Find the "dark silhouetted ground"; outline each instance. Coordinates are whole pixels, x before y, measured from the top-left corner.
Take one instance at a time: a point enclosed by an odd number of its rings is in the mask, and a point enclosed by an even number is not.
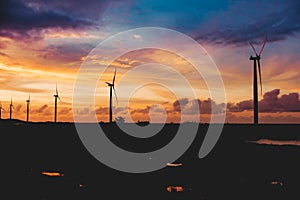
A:
[[[1,120],[0,125],[2,158],[1,163],[1,191],[2,199],[117,199],[137,199],[141,200],[148,199],[179,199],[188,200],[243,199],[247,200],[262,199],[266,200],[285,199],[298,199],[300,186],[300,147],[291,145],[283,146],[261,145],[247,142],[264,138],[280,140],[300,140],[300,125],[261,125],[257,126],[241,124],[242,125],[226,124],[224,128],[220,139],[211,153],[206,157],[200,160],[197,156],[208,126],[201,123],[197,136],[189,150],[176,162],[184,164],[179,167],[167,167],[158,171],[144,174],[131,174],[117,171],[109,168],[102,164],[89,154],[79,139],[74,124],[70,123],[31,123],[27,124],[20,121],[7,121]],[[107,133],[108,137],[118,145],[125,149],[137,152],[146,152],[160,148],[173,139],[179,124],[167,124],[159,134],[147,140],[133,138],[121,133],[115,124],[100,124]],[[167,186],[183,186],[183,192],[167,192]],[[43,171],[50,172],[59,172],[64,175],[56,177],[47,176],[42,174]],[[9,198],[4,198],[5,193],[9,194]]]

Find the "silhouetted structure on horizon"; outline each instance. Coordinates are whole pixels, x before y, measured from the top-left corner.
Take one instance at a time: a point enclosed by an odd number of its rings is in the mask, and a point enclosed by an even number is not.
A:
[[[59,95],[58,94],[57,83],[56,85],[56,94],[54,94],[55,101],[54,104],[54,121],[56,124],[57,120],[57,100],[58,98],[61,102]]]
[[[29,122],[29,116],[30,102],[30,95],[29,93],[29,97],[26,101],[27,105],[26,116],[26,122]]]
[[[12,109],[15,109],[12,103],[12,99],[11,97],[10,110],[10,118],[8,119],[12,119]]]
[[[109,122],[112,123],[112,90],[114,90],[115,97],[118,104],[118,102],[116,92],[114,86],[115,79],[116,73],[116,68],[114,72],[114,76],[112,82],[113,83],[105,82],[110,88],[110,95],[109,110]]]
[[[253,100],[254,118],[254,124],[257,125],[258,123],[258,98],[257,73],[257,68],[258,66],[260,82],[261,90],[261,95],[262,93],[262,85],[261,74],[261,70],[260,63],[261,55],[265,46],[267,38],[266,38],[260,51],[258,55],[254,47],[251,42],[250,44],[253,50],[256,55],[254,56],[251,55],[249,59],[252,60],[253,60],[253,96]]]

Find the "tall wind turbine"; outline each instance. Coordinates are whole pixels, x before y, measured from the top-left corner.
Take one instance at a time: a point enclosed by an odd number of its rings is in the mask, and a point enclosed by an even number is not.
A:
[[[27,109],[26,118],[26,122],[29,122],[29,116],[30,102],[30,93],[29,96],[27,100],[26,99],[27,105]]]
[[[0,119],[2,119],[2,110],[5,111],[2,106],[1,100],[0,102]]]
[[[261,72],[261,68],[260,63],[261,55],[264,49],[267,39],[268,38],[266,38],[258,55],[252,43],[250,43],[251,46],[255,54],[255,56],[250,55],[250,60],[253,60],[253,71],[254,75],[253,76],[253,96],[254,120],[254,124],[257,125],[258,123],[258,94],[257,77],[257,67],[259,72],[260,86],[260,91],[262,96],[262,87]]]
[[[55,105],[54,110],[54,121],[56,124],[57,120],[57,99],[61,100],[60,99],[60,98],[58,94],[57,83],[56,86],[56,93],[54,95],[55,100],[55,104],[54,107]]]
[[[106,82],[105,82],[110,88],[110,96],[109,111],[109,122],[112,123],[112,89],[114,92],[117,103],[118,103],[116,92],[114,86],[115,79],[116,73],[116,67],[115,69],[113,78],[112,83]]]
[[[12,109],[15,109],[12,103],[12,99],[11,97],[10,110],[10,119],[12,119]]]

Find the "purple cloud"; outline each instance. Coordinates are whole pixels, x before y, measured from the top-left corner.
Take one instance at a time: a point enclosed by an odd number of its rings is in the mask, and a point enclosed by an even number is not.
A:
[[[279,96],[280,92],[280,89],[274,89],[274,90],[267,92],[263,95],[263,99],[259,102],[259,112],[267,113],[282,112],[300,112],[300,103],[299,94],[297,93],[293,93],[285,94],[281,96]],[[227,106],[228,111],[233,112],[240,112],[248,110],[253,110],[253,101],[251,100],[245,100],[247,101],[242,101],[235,104],[229,103]]]
[[[81,29],[99,26],[103,23],[100,18],[102,14],[110,4],[110,0],[104,0],[100,1],[94,0],[86,1],[72,0],[60,1],[56,0],[52,1],[40,0],[33,0],[29,2],[24,0],[2,0],[0,3],[0,17],[1,21],[0,26],[0,36],[6,37],[17,40],[37,40],[42,39],[40,32],[42,29],[49,28],[64,28]]]
[[[289,0],[285,1],[277,0],[272,1],[260,0],[247,1],[237,1],[230,4],[227,9],[218,13],[213,17],[209,18],[197,31],[193,33],[194,37],[199,40],[203,40],[215,43],[230,44],[242,45],[247,44],[249,41],[256,42],[260,41],[267,36],[269,42],[282,40],[300,31],[300,2],[297,0]]]

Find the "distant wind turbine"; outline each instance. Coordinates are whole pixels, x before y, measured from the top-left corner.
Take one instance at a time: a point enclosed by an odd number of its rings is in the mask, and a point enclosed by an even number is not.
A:
[[[0,119],[2,119],[2,110],[5,111],[2,106],[1,100],[0,102]]]
[[[26,122],[29,122],[29,116],[30,102],[30,93],[29,96],[27,100],[26,99],[27,105],[27,109],[26,118]]]
[[[262,85],[261,70],[260,61],[262,52],[263,52],[267,39],[268,38],[266,38],[258,55],[252,43],[250,43],[251,46],[255,54],[255,56],[250,55],[250,60],[253,60],[254,65],[253,66],[254,73],[253,78],[253,99],[254,117],[254,124],[258,125],[258,94],[257,77],[257,67],[258,67],[260,83],[260,91],[262,96]]]
[[[54,121],[56,124],[57,120],[57,100],[58,98],[61,102],[59,95],[58,94],[57,83],[56,85],[56,93],[54,95],[55,100],[54,115]]]
[[[114,86],[116,73],[116,67],[115,69],[113,78],[112,83],[106,82],[105,82],[110,88],[110,96],[109,111],[109,122],[112,123],[112,90],[114,91],[115,97],[118,104],[118,101],[116,93]]]
[[[11,97],[10,110],[10,119],[12,119],[12,109],[15,109],[12,103],[12,99]]]

